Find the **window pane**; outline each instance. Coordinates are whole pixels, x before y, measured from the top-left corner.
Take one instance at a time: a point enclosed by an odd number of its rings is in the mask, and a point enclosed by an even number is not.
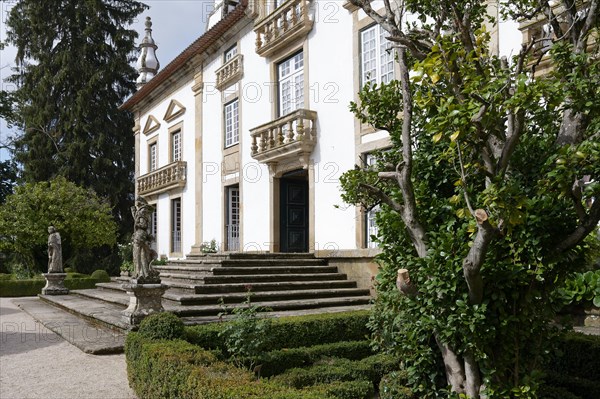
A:
[[[172,161],[173,162],[181,160],[182,145],[181,142],[181,131],[177,131],[172,134],[172,151],[171,155]]]
[[[304,76],[303,67],[304,61],[302,51],[279,64],[279,83],[279,116],[283,116],[300,108],[304,107]]]
[[[238,104],[238,100],[237,100],[225,105],[225,146],[228,147],[238,143],[239,141],[239,119]]]

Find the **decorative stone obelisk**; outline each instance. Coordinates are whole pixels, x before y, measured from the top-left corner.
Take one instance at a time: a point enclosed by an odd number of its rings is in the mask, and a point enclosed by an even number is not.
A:
[[[46,280],[46,284],[42,291],[42,295],[65,295],[69,293],[69,289],[64,286],[64,281],[67,275],[67,274],[63,272],[62,255],[62,244],[60,235],[54,226],[49,226],[48,231],[49,235],[48,240],[48,273],[43,274]]]
[[[137,61],[136,66],[139,73],[136,83],[137,88],[139,89],[156,75],[160,67],[160,63],[156,55],[157,46],[152,36],[152,23],[150,17],[146,17],[145,28],[145,35],[140,46],[140,55]]]
[[[123,285],[130,297],[129,307],[122,312],[125,319],[130,325],[135,326],[139,324],[145,317],[153,313],[164,311],[162,304],[162,297],[168,286],[161,284],[159,272],[154,269],[151,264],[156,257],[156,253],[151,248],[151,243],[152,237],[148,232],[148,228],[153,208],[141,197],[136,198],[136,205],[131,209],[134,220],[134,232],[132,237],[134,276],[129,283]]]

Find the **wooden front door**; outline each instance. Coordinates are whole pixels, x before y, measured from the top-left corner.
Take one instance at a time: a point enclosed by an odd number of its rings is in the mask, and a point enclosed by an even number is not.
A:
[[[308,197],[308,183],[306,179],[290,178],[280,178],[280,228],[281,252],[308,252],[309,227],[308,222],[308,214],[309,210]]]

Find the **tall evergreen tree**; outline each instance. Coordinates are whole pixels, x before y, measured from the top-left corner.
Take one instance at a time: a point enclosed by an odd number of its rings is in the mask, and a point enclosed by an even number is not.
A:
[[[131,66],[133,60],[137,33],[128,27],[147,6],[136,0],[19,0],[10,12],[7,22],[7,41],[17,48],[18,73],[12,77],[19,87],[16,93],[19,101],[18,114],[24,131],[16,141],[15,158],[23,165],[23,176],[26,181],[32,182],[48,180],[56,176],[62,176],[79,185],[94,189],[101,196],[108,198],[122,230],[129,228],[129,209],[133,195],[134,144],[132,115],[117,108],[135,89],[136,70]]]

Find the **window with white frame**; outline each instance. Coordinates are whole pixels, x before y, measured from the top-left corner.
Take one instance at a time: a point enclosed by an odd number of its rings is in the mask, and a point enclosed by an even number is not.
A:
[[[181,198],[171,199],[171,253],[181,253],[181,235],[182,219]]]
[[[394,53],[390,43],[385,37],[387,33],[380,25],[376,24],[360,32],[361,76],[361,86],[368,82],[375,83],[389,83],[394,77]]]
[[[226,63],[232,59],[237,55],[237,45],[232,46],[232,47],[225,51],[224,56],[224,63]]]
[[[373,238],[378,236],[378,227],[376,223],[376,216],[380,209],[379,204],[366,212],[365,217],[365,244],[367,248],[377,248],[378,244]],[[365,163],[367,168],[375,165],[377,160],[373,154],[365,154]]]
[[[149,226],[149,234],[151,235],[152,239],[151,244],[151,248],[156,251],[157,249],[157,235],[158,231],[157,226],[157,213],[156,206],[151,214]]]
[[[235,251],[239,250],[239,241],[240,231],[239,227],[240,221],[240,195],[239,186],[235,186],[227,187],[227,223],[226,227],[227,235],[227,249],[230,251]]]
[[[300,52],[282,62],[278,66],[279,107],[279,116],[283,116],[296,110],[304,107],[304,75],[303,70],[304,62],[303,53]]]
[[[149,171],[157,170],[158,162],[157,143],[155,142],[149,145]]]
[[[224,108],[225,130],[225,147],[229,147],[239,143],[239,103],[238,99],[237,99],[229,103],[225,104]]]
[[[171,161],[174,162],[178,161],[182,159],[182,135],[181,130],[177,130],[171,133]]]

